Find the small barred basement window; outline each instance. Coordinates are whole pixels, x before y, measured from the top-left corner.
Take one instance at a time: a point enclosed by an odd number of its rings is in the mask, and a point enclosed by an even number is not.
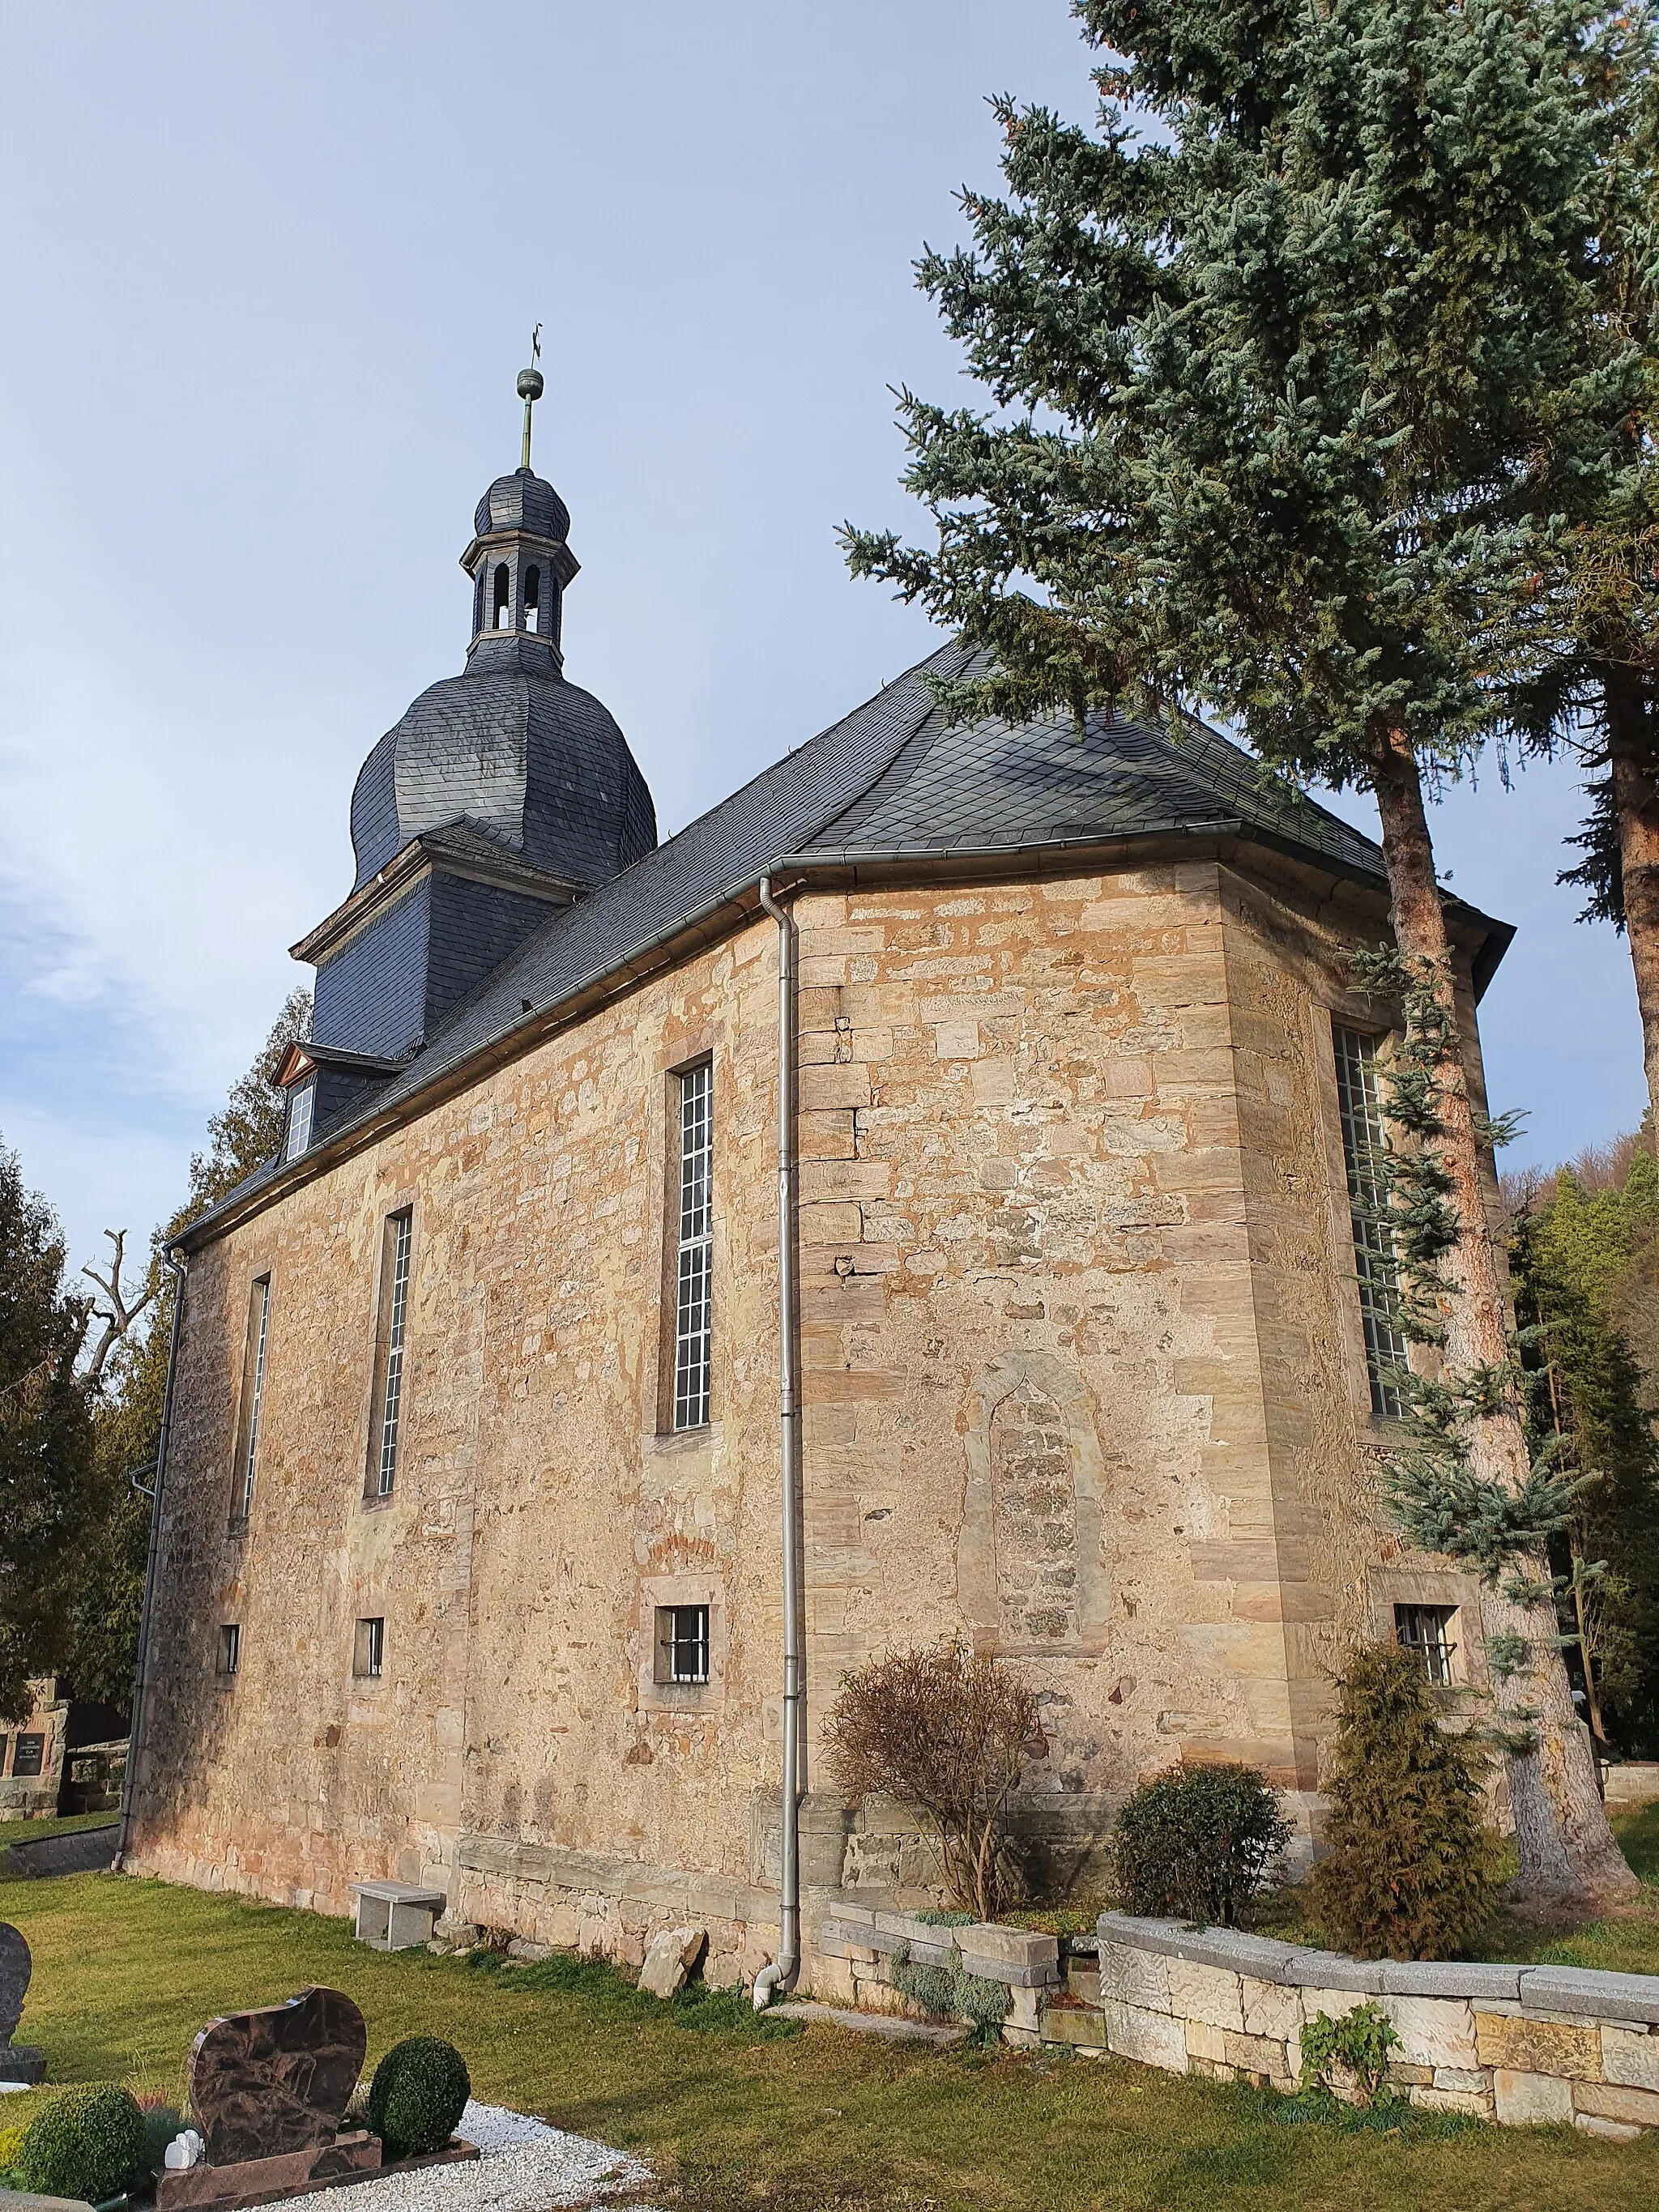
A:
[[[709,1607],[706,1603],[658,1607],[656,1613],[658,1679],[664,1682],[687,1685],[706,1685],[709,1680]]]
[[[1452,1683],[1452,1659],[1458,1647],[1449,1635],[1457,1608],[1424,1605],[1397,1605],[1394,1607],[1397,1640],[1402,1647],[1419,1654],[1431,1682],[1445,1687]]]
[[[240,1662],[240,1625],[234,1623],[221,1624],[219,1631],[216,1672],[221,1677],[233,1676],[238,1672]]]
[[[357,1679],[379,1679],[383,1674],[385,1638],[384,1618],[360,1619],[356,1626],[353,1674]]]
[[[15,1740],[13,1774],[17,1777],[40,1777],[43,1771],[45,1737],[40,1732],[19,1733]]]

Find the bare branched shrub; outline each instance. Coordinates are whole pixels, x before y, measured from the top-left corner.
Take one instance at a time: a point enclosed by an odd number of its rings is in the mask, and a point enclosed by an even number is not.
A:
[[[889,1795],[927,1821],[938,1837],[947,1887],[960,1907],[988,1920],[1010,1899],[1015,1886],[1008,1860],[1006,1813],[1027,1759],[1046,1753],[1036,1694],[1017,1676],[953,1638],[935,1645],[905,1650],[871,1662],[844,1679],[824,1731],[829,1766],[836,1783],[855,1805],[872,1795]]]

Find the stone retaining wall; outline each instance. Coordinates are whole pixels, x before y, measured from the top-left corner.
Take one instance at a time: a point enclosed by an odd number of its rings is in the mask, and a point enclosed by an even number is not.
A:
[[[1009,1989],[1004,2039],[1017,2045],[1067,2045],[1083,2057],[1106,2051],[1170,2070],[1293,2090],[1299,2076],[1301,2029],[1322,2013],[1334,2019],[1370,2000],[1389,2017],[1401,2039],[1389,2077],[1414,2106],[1518,2124],[1567,2121],[1588,2133],[1624,2140],[1659,2124],[1659,1978],[1545,1966],[1366,1961],[1237,1932],[1103,1913],[1094,1939],[1067,1941],[988,1923],[951,1926],[879,1906],[844,1888],[809,1890],[803,1899],[802,1995],[865,2010],[918,2015],[921,2009],[892,1981],[900,1950],[916,1966],[949,1966],[958,1952],[968,1972]],[[461,1841],[451,1914],[555,1947],[601,1953],[637,1968],[652,1934],[666,1926],[698,1925],[708,1930],[706,1978],[719,1984],[746,1984],[775,1954],[777,1895],[769,1888],[550,1847],[472,1836]]]
[[[1511,2124],[1568,2121],[1588,2133],[1624,2139],[1659,2123],[1659,1978],[1542,1966],[1364,1961],[1243,1934],[1108,1913],[1099,1918],[1097,1955],[1068,1959],[1064,1988],[1052,1990],[1041,2005],[1040,2039],[1114,2053],[1169,2069],[1292,2089],[1298,2074],[1300,2029],[1322,2012],[1334,2019],[1370,2000],[1388,2015],[1401,2041],[1389,2077],[1419,2107],[1475,2114]]]

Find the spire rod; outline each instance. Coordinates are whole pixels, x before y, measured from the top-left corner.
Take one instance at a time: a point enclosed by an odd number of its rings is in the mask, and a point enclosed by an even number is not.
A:
[[[526,471],[531,468],[532,410],[536,401],[542,397],[544,388],[544,380],[538,368],[534,365],[519,373],[516,387],[518,395],[525,400],[525,410],[520,467]],[[540,333],[543,325],[538,321],[532,331],[532,364],[539,362],[541,353]]]

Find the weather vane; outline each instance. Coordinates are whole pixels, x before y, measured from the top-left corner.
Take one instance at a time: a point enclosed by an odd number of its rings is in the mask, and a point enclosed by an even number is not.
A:
[[[532,404],[544,395],[544,383],[538,368],[533,365],[520,373],[516,387],[518,394],[526,402],[520,466],[527,471],[531,466]],[[540,333],[543,326],[539,320],[533,328],[532,341],[532,363],[538,362],[541,356]]]

